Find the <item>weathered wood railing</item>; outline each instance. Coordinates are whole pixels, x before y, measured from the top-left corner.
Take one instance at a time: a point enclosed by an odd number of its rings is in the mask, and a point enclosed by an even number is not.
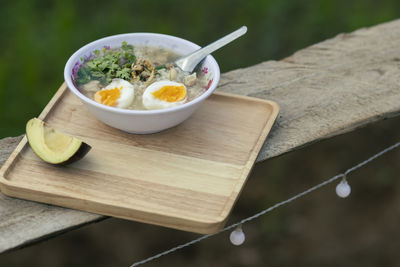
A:
[[[277,156],[320,140],[346,132],[375,121],[400,114],[400,20],[387,23],[347,34],[341,34],[332,39],[317,44],[302,50],[280,61],[269,61],[247,68],[235,70],[222,75],[218,90],[273,100],[280,104],[281,112],[259,156],[258,161]],[[105,216],[26,201],[7,197],[0,193],[0,252],[22,246],[94,221],[103,220]],[[6,160],[22,137],[0,139],[0,166]]]

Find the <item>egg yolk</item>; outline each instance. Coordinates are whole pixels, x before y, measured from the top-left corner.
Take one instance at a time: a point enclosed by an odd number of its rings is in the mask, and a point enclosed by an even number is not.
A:
[[[152,92],[152,95],[156,98],[163,101],[170,102],[175,102],[183,100],[186,96],[186,90],[184,86],[180,86],[169,85],[165,86],[164,86],[160,89],[154,92]]]
[[[109,106],[114,106],[119,98],[121,94],[122,86],[121,88],[117,88],[101,90],[95,93],[94,98],[95,101],[102,104]]]

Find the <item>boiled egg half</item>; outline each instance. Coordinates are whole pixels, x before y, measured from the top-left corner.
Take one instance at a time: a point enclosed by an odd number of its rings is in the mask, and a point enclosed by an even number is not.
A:
[[[183,84],[167,80],[163,80],[156,82],[152,83],[149,87],[146,88],[143,94],[142,99],[143,104],[146,109],[161,109],[168,108],[180,105],[186,102],[187,98],[187,92],[186,88]]]
[[[126,108],[131,105],[134,98],[134,86],[126,80],[120,79],[113,79],[112,82],[103,89],[96,92],[94,96],[94,100],[99,103],[109,106],[120,108]]]

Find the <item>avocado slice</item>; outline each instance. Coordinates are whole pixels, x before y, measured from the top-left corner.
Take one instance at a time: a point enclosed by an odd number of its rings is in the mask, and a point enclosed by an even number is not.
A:
[[[33,118],[26,123],[26,134],[29,143],[32,149],[38,157],[47,162],[53,164],[66,165],[74,162],[84,157],[88,153],[91,148],[92,147],[77,138],[69,136],[46,125],[41,119]]]

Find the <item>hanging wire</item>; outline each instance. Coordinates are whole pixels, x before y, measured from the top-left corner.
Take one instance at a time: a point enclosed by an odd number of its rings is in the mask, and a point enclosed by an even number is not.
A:
[[[344,178],[348,176],[348,174],[364,166],[377,158],[390,151],[400,146],[400,141],[394,144],[375,154],[369,158],[352,167],[348,169],[344,172],[340,174],[334,176],[328,179],[323,182],[312,187],[290,198],[274,205],[240,221],[224,228],[220,231],[216,233],[204,235],[198,238],[170,249],[162,252],[150,257],[140,261],[134,263],[129,267],[134,267],[151,261],[161,257],[197,243],[205,239],[216,235],[232,229],[257,218],[279,207],[287,204],[318,189],[322,187],[335,181],[340,178]]]

